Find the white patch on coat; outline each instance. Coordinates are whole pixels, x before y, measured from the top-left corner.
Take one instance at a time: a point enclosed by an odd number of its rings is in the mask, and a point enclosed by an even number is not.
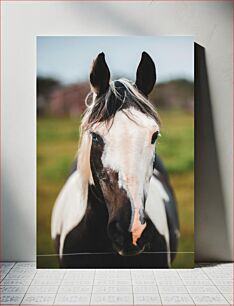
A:
[[[64,241],[67,235],[73,228],[79,224],[83,217],[85,213],[87,207],[88,189],[89,184],[93,184],[93,180],[91,171],[90,166],[90,159],[91,137],[86,131],[82,136],[82,137],[78,154],[78,163],[77,170],[70,176],[60,192],[57,198],[52,212],[51,227],[51,233],[52,239],[55,239],[57,235],[60,235],[60,243],[59,254],[61,259],[63,253]]]
[[[81,188],[82,182],[82,178],[79,172],[75,171],[68,179],[60,192],[55,204],[52,214],[51,227],[51,233],[52,239],[55,239],[57,235],[60,235],[60,243],[59,254],[61,259],[63,253],[64,241],[68,233],[76,226],[77,226],[82,219],[85,213],[87,204],[87,195],[82,192]]]
[[[105,124],[98,124],[92,129],[103,137],[105,143],[104,150],[102,157],[102,162],[104,167],[110,168],[118,173],[119,177],[119,187],[125,189],[131,202],[132,208],[132,218],[131,223],[129,226],[129,231],[132,232],[133,242],[135,245],[138,238],[139,239],[146,225],[141,223],[140,220],[143,210],[143,202],[144,194],[147,194],[149,183],[153,170],[153,163],[155,151],[155,146],[151,142],[153,133],[159,130],[159,127],[153,119],[142,113],[134,108],[130,108],[126,110],[117,112],[110,128],[108,129]]]
[[[148,196],[146,201],[145,210],[147,214],[160,234],[164,236],[166,241],[167,249],[167,257],[168,265],[170,266],[171,259],[170,256],[170,246],[169,229],[167,221],[166,210],[165,206],[164,201],[169,201],[169,197],[163,185],[158,179],[153,176],[150,181],[150,184]]]

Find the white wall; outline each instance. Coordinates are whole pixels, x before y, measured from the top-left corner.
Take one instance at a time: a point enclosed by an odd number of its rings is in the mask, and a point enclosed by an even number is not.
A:
[[[224,199],[223,203],[218,203],[224,207],[225,214],[223,223],[227,234],[227,241],[225,247],[221,242],[218,234],[220,229],[211,226],[209,221],[219,213],[211,209],[205,222],[196,221],[196,246],[197,258],[201,260],[212,259],[222,259],[231,260],[232,226],[232,145],[231,141],[232,137],[232,6],[231,1],[180,1],[104,2],[72,2],[3,1],[2,6],[2,72],[2,149],[2,196],[1,225],[3,260],[35,260],[36,248],[36,102],[35,82],[36,62],[36,35],[194,35],[195,41],[206,48],[206,53],[211,95],[212,109],[215,126],[215,134],[218,147],[218,154]],[[204,219],[202,213],[198,219]]]

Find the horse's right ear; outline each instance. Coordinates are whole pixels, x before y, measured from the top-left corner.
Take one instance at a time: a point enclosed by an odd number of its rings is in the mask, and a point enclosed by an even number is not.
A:
[[[108,90],[109,86],[110,76],[110,72],[107,64],[105,60],[105,55],[102,51],[97,57],[94,61],[93,64],[90,75],[90,82],[92,90],[99,96],[103,94]]]

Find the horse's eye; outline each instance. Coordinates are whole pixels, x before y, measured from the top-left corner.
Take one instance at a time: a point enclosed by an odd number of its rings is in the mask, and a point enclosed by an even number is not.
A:
[[[92,137],[92,140],[94,144],[101,144],[103,141],[100,135],[97,134],[93,132],[91,133]]]
[[[159,134],[158,130],[157,132],[156,132],[152,135],[151,144],[155,144],[156,141]]]

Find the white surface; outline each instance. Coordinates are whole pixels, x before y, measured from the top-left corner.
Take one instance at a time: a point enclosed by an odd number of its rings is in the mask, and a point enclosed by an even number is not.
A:
[[[5,271],[7,274],[0,285],[1,295],[1,306],[11,301],[11,304],[41,304],[67,305],[71,304],[76,305],[122,305],[170,305],[168,304],[194,305],[205,304],[228,305],[232,303],[233,295],[233,264],[211,264],[199,265],[194,269],[162,270],[132,270],[128,269],[124,270],[119,269],[113,270],[61,270],[35,269],[35,264],[27,266],[22,266],[18,263],[11,267],[4,263],[0,263],[0,272]],[[24,284],[12,286],[1,284],[9,277],[16,280],[23,278]],[[220,280],[230,284],[225,286],[216,285],[216,282]],[[134,281],[139,279],[145,283],[138,286]],[[36,286],[33,284],[37,279],[41,280],[41,285]],[[186,283],[194,280],[199,282],[193,285]],[[209,280],[209,284],[201,285],[204,280]],[[108,284],[103,284],[101,280],[108,280]],[[88,280],[89,285],[85,284]],[[122,284],[116,285],[117,282]],[[69,279],[70,283],[66,283]],[[124,282],[128,282],[127,286]],[[49,285],[44,285],[49,282]]]
[[[219,205],[224,205],[227,219],[228,246],[219,248],[219,242],[216,238],[219,228],[214,229],[209,226],[209,222],[204,221],[204,230],[209,238],[209,248],[200,234],[196,245],[197,259],[220,258],[228,260],[232,258],[231,250],[232,238],[232,134],[232,3],[227,1],[189,1],[164,2],[160,1],[128,2],[106,2],[102,3],[94,2],[54,2],[3,1],[2,6],[2,58],[3,62],[2,87],[2,155],[2,218],[1,222],[3,239],[3,259],[10,260],[35,260],[36,246],[36,136],[35,72],[36,68],[36,35],[194,35],[195,41],[206,48],[207,61],[215,129],[225,201]],[[211,210],[208,219],[217,212]]]

